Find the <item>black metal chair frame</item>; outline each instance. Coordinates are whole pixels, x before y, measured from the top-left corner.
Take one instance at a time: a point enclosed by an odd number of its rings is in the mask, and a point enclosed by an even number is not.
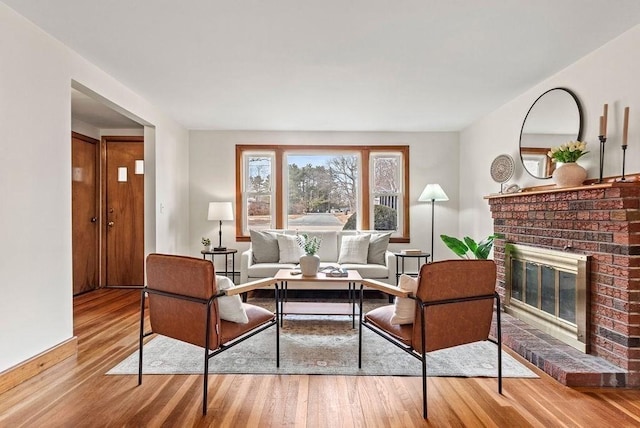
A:
[[[208,379],[209,369],[209,359],[222,352],[275,325],[276,329],[276,367],[279,367],[280,359],[279,326],[278,299],[279,291],[277,283],[274,283],[275,289],[275,302],[276,312],[273,320],[256,328],[229,342],[223,344],[215,350],[210,353],[210,335],[211,307],[215,299],[226,295],[227,294],[223,291],[207,299],[202,299],[184,295],[152,289],[145,286],[141,291],[141,307],[139,345],[139,358],[138,385],[141,385],[142,381],[143,349],[143,339],[156,333],[152,331],[144,332],[145,303],[147,294],[155,294],[167,297],[199,303],[206,306],[206,316],[205,337],[204,360],[203,404],[203,415],[207,414]]]
[[[437,300],[439,301],[424,302],[411,294],[408,298],[415,300],[420,308],[420,319],[422,330],[421,340],[422,352],[420,353],[413,348],[402,343],[385,331],[372,324],[367,322],[363,317],[362,309],[360,311],[359,344],[358,367],[362,368],[362,327],[365,327],[377,334],[422,362],[423,416],[426,420],[427,416],[427,391],[426,350],[427,338],[425,320],[425,310],[432,306],[451,304],[480,300],[495,299],[496,323],[496,340],[488,339],[491,343],[496,343],[498,347],[497,357],[498,361],[498,392],[502,395],[502,348],[501,329],[500,298],[498,292],[492,294],[475,296],[462,298]],[[363,287],[361,284],[360,291],[360,308],[362,308],[363,301]]]

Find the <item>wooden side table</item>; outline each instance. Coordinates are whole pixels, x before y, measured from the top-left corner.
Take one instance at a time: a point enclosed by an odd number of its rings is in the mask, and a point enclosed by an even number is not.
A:
[[[230,273],[232,274],[232,279],[235,283],[235,255],[239,250],[231,248],[227,248],[224,250],[202,250],[201,253],[203,255],[203,259],[206,259],[207,254],[211,256],[211,259],[215,267],[215,262],[214,258],[219,255],[224,256],[224,265],[225,267],[224,272],[224,276],[229,276],[228,263],[228,259],[230,255],[232,259],[232,269]],[[223,271],[219,271],[216,273],[220,273]]]

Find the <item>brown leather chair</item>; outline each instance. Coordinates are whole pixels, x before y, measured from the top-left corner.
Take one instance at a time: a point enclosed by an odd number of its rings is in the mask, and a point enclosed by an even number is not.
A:
[[[373,280],[363,280],[362,285],[401,297],[415,299],[415,310],[412,324],[393,325],[390,321],[394,311],[394,305],[389,305],[378,308],[361,315],[359,337],[359,369],[362,363],[362,326],[366,327],[422,361],[423,401],[423,417],[427,419],[427,404],[426,353],[437,350],[474,342],[488,340],[497,343],[498,377],[498,392],[502,394],[502,378],[500,300],[495,290],[496,280],[496,266],[493,260],[449,260],[425,264],[421,267],[418,278],[418,287],[415,295],[384,283]],[[491,340],[489,336],[493,316],[494,300],[497,325],[496,340]]]
[[[217,299],[222,296],[237,295],[272,284],[276,287],[276,302],[277,300],[277,282],[272,279],[263,279],[222,291],[217,288],[213,264],[210,260],[174,255],[150,254],[146,261],[147,285],[142,290],[141,303],[138,386],[142,383],[143,338],[155,333],[166,336],[202,347],[204,351],[204,371],[203,414],[207,414],[207,402],[209,359],[221,352],[274,325],[276,329],[276,366],[279,367],[279,326],[277,320],[277,303],[275,314],[263,308],[242,302],[249,321],[246,325],[220,319]],[[146,298],[148,297],[151,331],[144,333],[145,307]]]

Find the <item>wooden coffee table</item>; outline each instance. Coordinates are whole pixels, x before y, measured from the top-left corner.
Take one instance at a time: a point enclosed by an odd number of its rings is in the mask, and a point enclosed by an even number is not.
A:
[[[333,315],[352,315],[352,326],[355,327],[356,301],[356,284],[362,280],[360,274],[355,270],[348,270],[348,276],[344,277],[332,277],[328,276],[324,273],[320,272],[315,276],[303,276],[300,274],[292,274],[292,272],[300,272],[293,269],[280,269],[273,278],[280,281],[281,285],[277,299],[280,306],[280,323],[283,324],[284,314],[310,314]],[[324,283],[347,283],[348,287],[348,302],[291,302],[287,301],[287,287],[289,282]]]

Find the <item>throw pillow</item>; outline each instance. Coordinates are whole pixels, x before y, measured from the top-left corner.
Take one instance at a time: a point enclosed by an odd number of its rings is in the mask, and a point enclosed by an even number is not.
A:
[[[389,322],[393,325],[412,324],[414,320],[415,308],[416,303],[415,300],[408,298],[396,297],[394,307],[394,312]],[[417,278],[402,274],[399,279],[398,287],[403,290],[415,293],[418,287]]]
[[[249,322],[247,314],[241,299],[240,295],[235,295],[233,296],[222,296],[217,299],[219,314],[221,319],[237,323],[245,324]],[[217,289],[220,291],[230,289],[236,286],[233,283],[228,277],[216,275],[216,279]]]
[[[338,262],[340,264],[348,263],[357,264],[366,264],[370,239],[371,239],[371,235],[367,234],[365,235],[348,235],[343,237]]]
[[[277,238],[279,249],[279,263],[299,263],[299,259],[305,254],[303,249],[298,242],[298,235],[282,235],[278,234]]]
[[[385,265],[385,256],[390,240],[391,232],[386,233],[372,233],[369,245],[367,261],[368,264],[374,264]]]
[[[252,254],[254,263],[277,263],[279,260],[279,249],[277,237],[277,234],[270,232],[254,230],[250,230]]]

